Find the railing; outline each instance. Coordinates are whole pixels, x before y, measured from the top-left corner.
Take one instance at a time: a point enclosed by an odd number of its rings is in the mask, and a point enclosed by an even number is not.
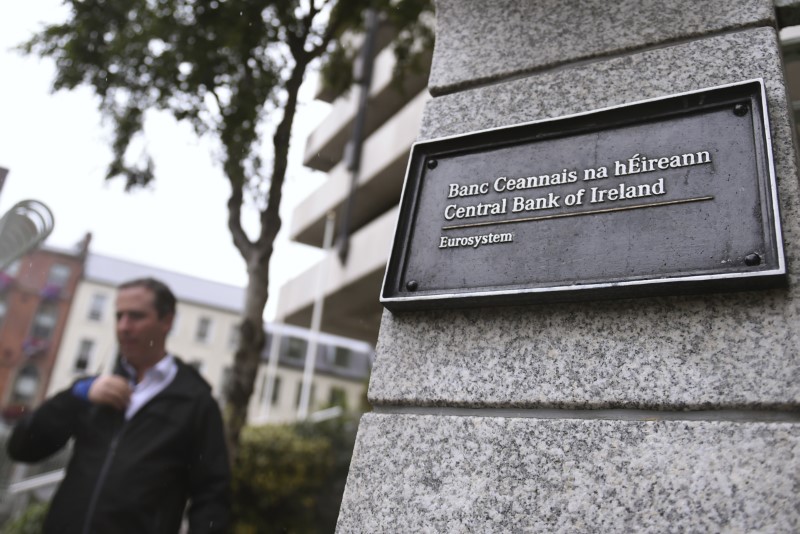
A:
[[[11,432],[11,428],[0,421],[0,525],[19,514],[32,502],[48,502],[64,475],[64,469],[71,452],[69,446],[47,460],[35,465],[27,465],[13,462],[5,453],[5,443]]]
[[[11,484],[6,492],[10,495],[13,495],[52,487],[54,488],[64,477],[65,469],[60,469],[48,472],[43,474],[30,477]]]

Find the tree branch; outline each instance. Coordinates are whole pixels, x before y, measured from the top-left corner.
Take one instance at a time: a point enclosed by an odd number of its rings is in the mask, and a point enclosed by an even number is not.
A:
[[[243,188],[241,184],[236,184],[230,179],[232,191],[227,204],[228,208],[228,227],[232,237],[235,246],[245,260],[248,260],[253,248],[253,244],[249,239],[243,229],[241,223],[241,208],[243,204]]]
[[[282,187],[285,179],[288,163],[288,148],[293,122],[296,114],[299,88],[302,83],[308,63],[305,56],[296,62],[291,75],[286,84],[287,98],[282,119],[275,131],[273,138],[274,155],[272,177],[270,185],[266,208],[261,212],[261,232],[256,244],[259,249],[272,242],[280,229],[281,221],[278,210],[282,196]]]
[[[337,34],[342,26],[344,21],[343,17],[335,17],[330,20],[326,29],[322,35],[320,44],[312,48],[309,54],[313,58],[318,57],[325,53],[329,44]]]

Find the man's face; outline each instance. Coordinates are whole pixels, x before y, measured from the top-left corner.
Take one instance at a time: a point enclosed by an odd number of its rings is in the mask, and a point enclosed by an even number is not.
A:
[[[165,340],[172,323],[172,314],[159,319],[154,302],[156,297],[150,289],[143,287],[131,287],[119,290],[116,302],[116,332],[120,350],[122,354],[131,365],[138,369],[154,365],[165,353]]]

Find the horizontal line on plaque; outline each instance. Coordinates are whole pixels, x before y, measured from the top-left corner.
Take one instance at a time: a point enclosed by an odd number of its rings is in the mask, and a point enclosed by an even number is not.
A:
[[[578,212],[546,215],[541,216],[497,221],[489,221],[459,225],[443,226],[442,230],[449,230],[517,223],[529,222],[570,217],[626,211],[645,208],[673,205],[713,200],[713,196],[700,197],[644,204]]]

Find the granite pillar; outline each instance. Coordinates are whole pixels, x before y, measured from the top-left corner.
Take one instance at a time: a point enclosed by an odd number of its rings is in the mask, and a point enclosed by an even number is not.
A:
[[[565,2],[546,0],[536,2],[437,0],[437,43],[429,86],[434,98],[428,103],[419,137],[423,140],[556,117],[757,78],[765,81],[789,283],[778,289],[556,304],[394,313],[384,312],[369,396],[375,410],[362,418],[337,532],[798,532],[800,525],[800,199],[792,123],[778,41],[775,5],[770,0],[638,0]],[[790,21],[796,3],[783,1],[781,16]]]

